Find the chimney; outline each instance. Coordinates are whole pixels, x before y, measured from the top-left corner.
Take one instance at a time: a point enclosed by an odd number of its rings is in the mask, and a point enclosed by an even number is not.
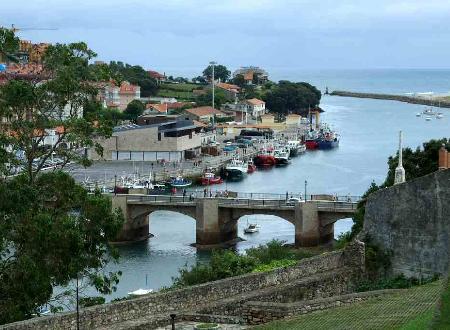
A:
[[[445,143],[444,145],[443,143],[439,151],[439,155],[438,168],[439,170],[448,169],[449,167],[449,157],[448,152],[445,147]]]

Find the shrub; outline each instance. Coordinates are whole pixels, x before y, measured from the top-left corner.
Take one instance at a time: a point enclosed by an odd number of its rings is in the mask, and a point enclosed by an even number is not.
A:
[[[96,305],[100,305],[105,303],[105,298],[100,296],[96,296],[94,297],[83,297],[79,299],[79,305],[82,307],[88,307]]]
[[[272,261],[268,264],[262,264],[254,268],[252,272],[265,272],[280,268],[283,268],[293,266],[297,264],[297,260],[286,259],[282,259],[284,260],[274,260]]]
[[[438,277],[436,276],[427,279],[407,278],[403,275],[401,275],[391,278],[382,278],[378,280],[374,281],[369,280],[361,282],[357,287],[358,292],[378,290],[385,289],[404,289],[419,285],[427,284],[438,279]]]
[[[277,240],[273,240],[265,245],[261,245],[255,248],[251,248],[246,251],[247,256],[257,259],[260,263],[265,264],[269,264],[271,261],[276,260],[289,259],[293,259],[295,255],[288,247],[284,246],[284,241]]]

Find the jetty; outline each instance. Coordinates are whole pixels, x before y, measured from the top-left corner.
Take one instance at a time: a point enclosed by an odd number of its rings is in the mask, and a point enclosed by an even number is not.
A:
[[[383,100],[390,100],[408,103],[426,105],[430,105],[430,102],[439,103],[441,107],[446,108],[450,108],[450,101],[436,96],[432,98],[428,98],[416,96],[402,95],[393,94],[371,93],[356,92],[346,91],[334,91],[329,94],[335,96],[349,97],[362,98],[376,99]]]

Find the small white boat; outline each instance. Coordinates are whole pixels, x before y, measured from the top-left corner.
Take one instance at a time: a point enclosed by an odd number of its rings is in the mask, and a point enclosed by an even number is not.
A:
[[[425,117],[426,122],[427,121],[431,121],[431,117],[427,117],[429,116]]]
[[[421,113],[416,113],[416,117],[421,117]]]
[[[259,226],[256,224],[248,224],[246,228],[244,229],[244,233],[254,233],[259,231]]]
[[[438,113],[436,116],[437,119],[442,119],[443,117],[443,113]]]
[[[137,289],[137,290],[130,292],[128,292],[128,295],[133,296],[140,296],[148,294],[154,291],[151,289]]]

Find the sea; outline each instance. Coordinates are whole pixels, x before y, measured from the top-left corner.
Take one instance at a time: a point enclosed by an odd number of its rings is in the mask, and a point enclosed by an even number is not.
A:
[[[341,135],[340,146],[333,150],[309,152],[293,159],[289,166],[256,172],[239,182],[228,183],[216,188],[233,191],[279,193],[304,192],[306,180],[308,194],[323,193],[360,195],[364,193],[372,181],[382,183],[386,177],[388,157],[398,150],[398,131],[403,130],[404,146],[416,148],[428,139],[450,137],[450,109],[440,109],[444,114],[444,118],[425,121],[423,117],[416,117],[416,113],[424,111],[424,106],[390,101],[353,98],[323,95],[320,106],[325,110],[320,119],[327,123]],[[116,293],[106,296],[107,300],[125,296],[131,291],[141,288],[157,290],[171,284],[181,268],[191,266],[199,262],[206,262],[210,256],[210,252],[200,251],[190,245],[195,241],[195,220],[179,213],[158,211],[150,215],[150,232],[155,236],[147,241],[119,247],[120,257],[119,262],[109,264],[103,271],[123,271]],[[343,90],[380,93],[450,93],[450,70],[407,70],[387,69],[365,70],[305,70],[268,68],[270,78],[276,81],[280,80],[303,81],[311,83],[321,90]],[[239,234],[244,240],[236,245],[235,249],[242,253],[247,249],[277,239],[290,243],[294,243],[294,226],[281,218],[264,215],[254,215],[239,219]],[[335,237],[351,229],[352,219],[341,219],[335,225]],[[260,232],[250,235],[244,235],[243,230],[248,221],[257,222],[261,227]],[[96,294],[88,289],[84,294]]]

